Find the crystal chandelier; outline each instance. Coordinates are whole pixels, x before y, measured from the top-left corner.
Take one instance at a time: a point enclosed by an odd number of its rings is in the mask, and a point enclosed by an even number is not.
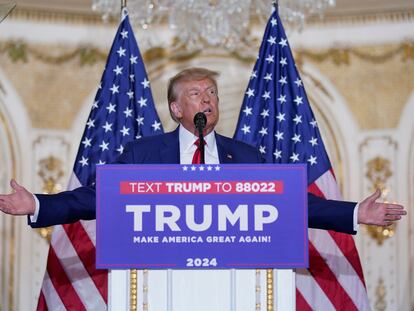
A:
[[[170,28],[175,31],[175,35],[182,46],[189,50],[196,50],[207,47],[223,47],[230,50],[235,50],[249,45],[249,32],[252,21],[257,18],[262,22],[270,16],[273,4],[271,0],[151,0],[128,0],[128,8],[130,19],[136,26],[140,25],[144,29],[167,22]],[[327,8],[335,5],[335,0],[286,0],[279,2],[279,13],[286,27],[290,29],[301,29],[308,16],[317,14],[321,16]],[[92,0],[92,9],[101,13],[104,19],[119,15],[121,5],[119,0]]]

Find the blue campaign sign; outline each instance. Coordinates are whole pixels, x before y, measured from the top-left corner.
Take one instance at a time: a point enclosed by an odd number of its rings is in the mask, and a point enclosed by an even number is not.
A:
[[[97,167],[96,189],[97,219],[96,264],[98,268],[119,269],[140,268],[165,269],[217,269],[240,268],[302,268],[308,266],[307,203],[307,190],[306,165],[253,164],[221,165],[105,165]]]

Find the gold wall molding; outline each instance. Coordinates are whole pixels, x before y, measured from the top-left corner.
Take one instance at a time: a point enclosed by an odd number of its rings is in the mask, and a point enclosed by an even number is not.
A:
[[[378,189],[382,191],[382,198],[386,198],[389,191],[387,184],[390,177],[392,177],[393,173],[391,170],[391,163],[389,160],[382,157],[376,157],[366,162],[367,169],[366,176],[371,183],[371,191],[374,191]],[[394,236],[396,228],[396,223],[391,224],[393,225],[387,226],[365,226],[370,237],[376,241],[378,245],[382,245],[384,241]]]
[[[90,45],[85,45],[68,49],[70,51],[57,54],[55,51],[50,52],[48,47],[41,48],[35,45],[22,40],[9,40],[4,42],[0,42],[0,54],[6,54],[12,62],[29,62],[29,57],[50,65],[60,65],[78,59],[80,66],[89,65],[93,65],[99,62],[105,62],[109,50]],[[375,64],[381,64],[399,56],[402,62],[410,61],[414,60],[414,42],[408,41],[397,45],[393,45],[384,51],[378,52],[371,52],[371,46],[334,48],[317,51],[310,49],[300,49],[295,52],[296,63],[300,66],[307,59],[314,62],[320,63],[328,61],[332,61],[336,66],[346,65],[350,65],[353,57],[363,61]],[[172,45],[171,47],[152,47],[143,53],[144,61],[151,63],[163,58],[174,60],[180,62],[190,60],[201,55],[201,51],[187,52],[180,47]],[[255,57],[240,54],[236,52],[226,53],[221,53],[209,52],[208,55],[235,58],[244,63],[253,63]]]

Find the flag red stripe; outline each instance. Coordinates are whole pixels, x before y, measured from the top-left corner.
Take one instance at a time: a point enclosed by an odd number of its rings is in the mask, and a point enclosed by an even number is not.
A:
[[[77,254],[94,283],[104,300],[107,304],[107,287],[108,271],[103,269],[97,270],[95,265],[96,261],[96,250],[94,245],[90,239],[89,236],[80,222],[77,222],[72,224],[62,225]]]
[[[43,292],[44,291],[41,291],[38,302],[37,306],[36,311],[48,311],[48,309],[45,298]]]
[[[357,274],[364,286],[365,287],[363,272],[358,252],[356,248],[355,243],[352,237],[348,234],[340,233],[332,231],[328,231],[331,236],[345,257],[351,265]],[[315,183],[308,186],[308,191],[317,196],[325,198],[324,194]],[[333,171],[331,172],[334,177]]]
[[[348,294],[342,286],[338,281],[334,273],[330,269],[323,258],[311,242],[309,242],[309,261],[310,265],[309,270],[311,274],[329,299],[337,310],[345,310],[349,311],[353,310],[357,310],[357,308]]]
[[[366,288],[363,274],[363,270],[361,264],[358,252],[357,251],[355,243],[351,235],[336,232],[332,231],[328,231],[331,236],[335,242],[341,250],[343,254],[351,265]]]
[[[305,311],[312,311],[312,309],[311,307],[304,298],[303,296],[297,288],[296,291],[296,310]]]
[[[47,269],[50,279],[56,291],[66,308],[70,310],[86,310],[81,300],[73,287],[54,250],[53,247],[50,247],[48,256]]]

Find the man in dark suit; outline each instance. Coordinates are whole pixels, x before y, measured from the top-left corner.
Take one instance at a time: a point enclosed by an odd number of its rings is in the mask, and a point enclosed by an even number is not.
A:
[[[199,112],[203,112],[206,116],[206,125],[204,129],[205,144],[205,162],[209,164],[226,163],[258,163],[262,162],[260,155],[256,149],[244,143],[217,134],[214,130],[219,118],[219,111],[218,106],[219,100],[216,79],[218,73],[202,68],[192,68],[181,71],[170,80],[168,88],[168,100],[171,117],[180,124],[175,131],[162,135],[143,138],[127,145],[123,154],[118,158],[117,163],[140,164],[162,163],[181,164],[195,163],[197,148],[197,131],[193,123],[194,115]],[[0,195],[0,209],[7,213],[17,215],[30,215],[29,224],[33,227],[42,227],[56,224],[69,223],[82,219],[95,219],[95,189],[91,187],[83,187],[53,195],[33,195],[14,181],[10,181],[15,193],[7,195]],[[401,205],[375,202],[381,195],[379,190],[359,203],[327,200],[308,194],[308,205],[309,227],[323,229],[328,229],[348,233],[356,233],[356,227],[358,223],[381,225],[387,225],[399,219],[407,213]]]

